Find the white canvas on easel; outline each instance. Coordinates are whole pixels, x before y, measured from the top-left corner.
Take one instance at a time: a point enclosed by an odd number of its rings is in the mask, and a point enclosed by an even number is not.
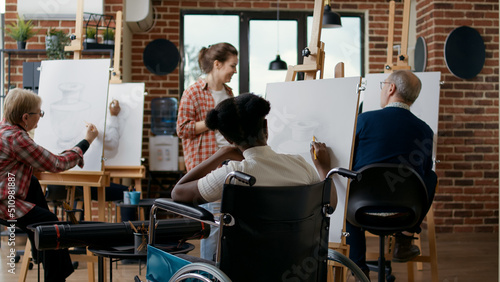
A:
[[[108,105],[113,100],[118,100],[120,107],[120,112],[118,115],[118,140],[113,140],[112,144],[104,144],[104,150],[105,166],[141,166],[142,142],[144,103],[145,83],[123,83],[121,84],[109,84]],[[110,114],[108,109],[106,121],[109,121]],[[106,135],[107,141],[111,136]]]
[[[314,135],[319,142],[323,142],[332,149],[330,153],[332,162],[331,167],[337,167],[350,168],[358,99],[358,87],[361,81],[360,77],[343,78],[271,83],[267,85],[266,99],[271,103],[271,111],[267,118],[268,122],[269,134],[268,144],[278,153],[297,154],[302,156],[314,167],[310,154],[310,143]],[[336,174],[333,178],[337,191],[338,203],[334,213],[331,218],[329,237],[329,242],[340,243],[344,221],[345,202],[340,199],[346,199],[347,179]]]
[[[44,118],[40,119],[35,134],[35,141],[53,153],[58,153],[71,148],[85,137],[86,122],[95,124],[99,128],[104,128],[108,91],[110,59],[93,59],[91,60],[62,60],[42,61],[40,77],[39,95],[42,99],[42,108],[46,113]],[[103,132],[99,132],[98,136],[84,155],[84,169],[76,167],[72,170],[97,171],[102,171],[103,142]]]

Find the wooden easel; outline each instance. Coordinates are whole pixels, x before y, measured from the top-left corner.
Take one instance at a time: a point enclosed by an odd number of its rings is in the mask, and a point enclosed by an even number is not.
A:
[[[122,35],[121,36],[122,30],[122,21],[123,23],[122,11],[118,11],[116,15],[115,39],[113,70],[111,76],[110,83],[122,83],[121,77],[120,64],[121,43]]]
[[[109,175],[101,171],[99,172],[71,172],[51,173],[43,172],[36,175],[45,194],[47,185],[81,186],[83,186],[84,195],[85,215],[86,218],[91,218],[91,187],[98,187],[98,199],[102,199],[99,206],[99,220],[104,219],[104,198],[105,196],[104,189],[109,183]],[[88,270],[88,281],[95,281],[94,263],[97,263],[97,257],[93,256],[94,255],[87,250],[87,255],[71,255],[71,259],[76,259],[80,261],[86,261]],[[26,243],[23,259],[21,265],[20,275],[18,281],[22,282],[26,281],[28,267],[31,260],[31,243],[29,239]]]
[[[411,68],[408,64],[408,53],[407,55],[408,45],[409,22],[410,12],[410,0],[404,0],[403,21],[402,33],[401,40],[401,47],[400,52],[401,52],[398,56],[397,64],[394,67],[393,62],[393,53],[394,35],[395,1],[391,0],[389,7],[389,28],[388,35],[387,54],[387,58],[384,70],[385,73],[391,73],[395,70],[410,70]]]
[[[141,182],[145,177],[145,171],[146,171],[144,166],[105,166],[104,169],[105,171],[110,173],[110,177],[114,183],[119,182],[120,179],[125,178],[130,178],[134,180],[134,186],[137,191],[141,192],[140,198],[143,199],[142,192],[142,187]],[[116,15],[115,40],[113,70],[111,74],[110,84],[118,84],[122,83],[120,67],[120,62],[122,31],[122,21],[123,23],[122,11],[118,11]],[[144,216],[142,208],[140,216],[143,220]]]
[[[88,221],[92,219],[91,199],[91,187],[98,187],[98,221],[105,221],[105,187],[110,185],[110,173],[103,170],[94,172],[76,171],[70,171],[58,173],[52,173],[44,172],[36,175],[44,191],[48,185],[79,186],[83,186],[83,190],[85,217]],[[75,33],[70,46],[65,46],[65,51],[73,51],[75,60],[81,59],[83,38],[83,0],[78,0],[76,16]],[[72,259],[76,258],[79,260],[87,261],[88,275],[88,281],[95,281],[95,275],[94,264],[98,261],[96,256],[87,250],[87,255],[71,255]],[[31,259],[31,243],[28,241],[26,245],[21,268],[21,273],[18,281],[23,282],[26,280],[28,266]]]
[[[134,180],[134,186],[137,191],[141,192],[140,199],[144,198],[143,197],[142,192],[142,186],[141,181],[145,178],[146,170],[145,166],[105,166],[105,171],[110,174],[111,180],[115,183],[119,182],[119,180],[125,178],[129,178]],[[145,217],[143,209],[140,209],[140,215],[139,213],[140,220],[144,220]],[[117,220],[121,218],[121,213],[117,206]]]
[[[324,70],[325,52],[324,50],[325,46],[324,42],[320,42],[324,8],[324,0],[315,0],[315,4],[313,14],[313,21],[312,26],[311,39],[307,48],[301,54],[305,57],[302,65],[288,66],[287,74],[285,80],[286,81],[294,81],[296,78],[297,72],[304,72],[304,80],[315,80],[318,72],[319,72],[319,78],[323,79]],[[337,271],[333,271],[333,268],[328,267],[328,281],[347,281],[347,269],[338,263],[333,262],[329,262],[329,265],[335,267]],[[346,237],[342,235],[340,243],[329,242],[329,248],[338,251],[348,257],[349,247],[346,243]],[[344,63],[338,63],[335,68],[335,77],[344,77]],[[342,234],[346,234],[346,229],[345,220],[343,221]],[[344,219],[347,212],[347,204],[344,207]],[[354,148],[354,144],[351,145],[351,159],[352,157],[352,152]],[[347,203],[348,191],[347,188],[345,203]],[[353,130],[353,135],[355,134],[355,130]]]
[[[303,51],[302,55],[305,56],[303,64],[294,66],[289,65],[285,81],[291,81],[295,80],[297,72],[305,72],[304,80],[310,80],[315,79],[318,71],[320,72],[320,79],[323,79],[324,62],[325,56],[324,48],[325,44],[320,41],[321,37],[321,32],[324,8],[323,4],[325,0],[315,0],[315,4],[313,14],[313,21],[312,26],[311,39],[308,47]]]

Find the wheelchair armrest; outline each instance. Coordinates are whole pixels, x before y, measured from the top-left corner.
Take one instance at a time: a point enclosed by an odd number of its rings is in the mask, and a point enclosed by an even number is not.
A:
[[[327,178],[334,174],[338,174],[344,177],[354,179],[358,181],[361,179],[361,174],[356,172],[357,171],[351,171],[351,170],[339,167],[337,167],[330,170],[327,175]]]
[[[153,206],[157,206],[158,208],[172,212],[176,214],[180,215],[197,220],[204,221],[208,221],[215,222],[213,214],[205,209],[200,207],[177,202],[175,202],[171,199],[164,198],[160,198],[155,200]]]

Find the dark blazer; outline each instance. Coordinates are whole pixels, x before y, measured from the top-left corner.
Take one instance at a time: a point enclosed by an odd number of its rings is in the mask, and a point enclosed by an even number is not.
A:
[[[437,176],[432,170],[433,162],[432,158],[433,142],[433,131],[425,122],[421,120],[408,110],[402,108],[392,107],[387,107],[383,109],[367,112],[359,115],[357,121],[353,169],[357,170],[367,165],[375,163],[404,163],[413,167],[422,178],[426,184],[430,200],[434,197],[435,188],[437,180]]]

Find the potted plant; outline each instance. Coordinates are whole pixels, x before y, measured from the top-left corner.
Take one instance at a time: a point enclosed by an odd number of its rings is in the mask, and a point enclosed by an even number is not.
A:
[[[47,55],[49,59],[65,59],[66,52],[64,52],[65,46],[69,45],[70,41],[68,34],[61,30],[56,31],[55,29],[50,29],[46,37],[46,47]]]
[[[86,29],[86,37],[85,42],[90,43],[96,43],[96,35],[97,33],[96,28],[87,26]]]
[[[17,18],[18,19],[17,24],[13,23],[5,28],[6,34],[16,40],[18,45],[18,49],[26,49],[26,41],[35,35],[37,32],[33,30],[34,26],[32,20],[24,21],[24,19],[18,15]]]
[[[54,28],[50,28],[47,32],[47,34],[45,37],[45,43],[46,49],[49,49],[51,45],[56,44],[57,44],[57,32]]]
[[[108,28],[104,31],[103,36],[103,43],[109,45],[114,45],[115,32],[114,29]]]

